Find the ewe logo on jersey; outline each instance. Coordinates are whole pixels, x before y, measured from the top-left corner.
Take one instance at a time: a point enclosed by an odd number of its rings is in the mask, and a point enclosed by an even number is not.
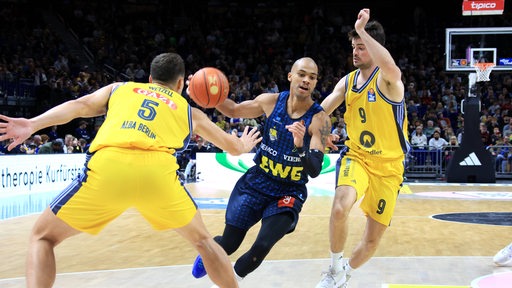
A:
[[[253,165],[252,158],[253,154],[251,153],[246,154],[247,158],[252,160],[250,162],[246,162],[238,156],[231,156],[227,153],[215,153],[215,158],[217,163],[226,168],[233,171],[237,171],[241,173],[245,172]],[[329,156],[335,158],[339,156],[332,154],[325,154],[323,161],[322,169],[320,174],[324,174],[334,172],[336,167],[335,168],[336,161],[332,160]],[[232,161],[229,159],[236,159],[236,161]],[[211,153],[205,153],[209,155]]]
[[[263,170],[267,172],[271,172],[273,176],[278,176],[283,179],[289,178],[290,180],[297,181],[301,180],[301,173],[304,167],[290,166],[285,166],[281,163],[277,163],[265,156],[262,156],[260,166]]]

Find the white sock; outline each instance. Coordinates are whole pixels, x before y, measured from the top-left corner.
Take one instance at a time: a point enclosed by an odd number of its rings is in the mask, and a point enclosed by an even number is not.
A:
[[[342,265],[343,251],[342,252],[336,253],[330,252],[331,256],[331,266],[334,271],[339,271],[342,269]]]

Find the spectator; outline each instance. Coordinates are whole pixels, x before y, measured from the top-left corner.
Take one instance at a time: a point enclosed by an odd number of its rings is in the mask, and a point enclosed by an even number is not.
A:
[[[48,142],[49,140],[49,136],[46,134],[41,134],[41,143],[38,148],[40,148],[40,146]]]
[[[347,137],[347,133],[345,127],[344,122],[341,121],[337,123],[335,128],[332,130],[331,134],[335,134],[339,136],[339,139],[337,143],[333,143],[336,144],[343,144]]]
[[[78,139],[75,136],[72,141],[72,145],[70,146],[71,148],[71,152],[69,153],[83,153],[84,151],[79,143]],[[81,139],[83,139],[82,137]]]
[[[495,171],[503,173],[509,171],[510,163],[512,160],[511,150],[512,146],[508,138],[502,137],[496,141],[496,143],[487,147],[489,152],[495,157],[495,165],[496,163]]]
[[[51,141],[56,139],[59,138],[59,135],[57,131],[58,130],[58,126],[56,125],[52,125],[54,126],[51,126],[50,130],[47,135],[49,136],[49,139],[47,140]]]
[[[445,167],[447,167],[448,164],[453,157],[453,156],[455,152],[459,147],[459,144],[455,135],[451,136],[450,135],[449,141],[447,146],[445,147],[444,152]]]
[[[431,160],[433,166],[437,166],[441,162],[439,161],[441,158],[442,152],[444,148],[448,143],[444,138],[440,137],[441,133],[437,130],[433,133],[433,137],[429,140],[428,144],[430,152]]]
[[[33,144],[35,147],[35,151],[34,151],[35,153],[33,154],[37,154],[39,147],[43,144],[42,137],[41,135],[37,134],[36,133],[33,137]]]
[[[237,130],[242,131],[244,130],[239,128],[240,124],[243,122],[244,118],[239,118],[235,117],[233,118],[229,118],[229,127],[232,129],[239,129]]]
[[[25,151],[22,151],[22,144],[20,144],[15,147],[9,151],[7,148],[14,140],[13,139],[9,139],[4,142],[6,142],[5,144],[2,148],[3,153],[7,155],[20,154],[25,154]]]
[[[229,123],[225,120],[225,116],[221,114],[218,114],[217,117],[217,121],[215,123],[218,127],[225,131],[228,131],[229,127]]]
[[[258,123],[256,119],[252,118],[243,118],[243,122],[242,122],[244,126],[255,127],[259,126],[258,125]]]
[[[432,136],[435,130],[436,126],[434,126],[434,122],[433,120],[429,120],[427,121],[427,125],[428,126],[424,127],[423,132],[427,138],[428,139],[430,139]]]
[[[491,135],[491,145],[497,145],[497,143],[498,141],[503,139],[503,136],[501,132],[499,127],[493,127],[493,133]]]
[[[482,141],[484,144],[484,146],[488,146],[493,144],[492,143],[491,136],[485,123],[480,123],[480,133]]]
[[[87,129],[88,123],[87,121],[83,120],[81,120],[78,125],[78,126],[75,130],[74,136],[78,138],[82,138],[88,141],[92,140],[91,139],[91,137]]]
[[[41,146],[38,152],[38,154],[59,154],[64,153],[64,146],[65,148],[64,141],[60,138],[59,138],[52,141],[46,143]]]
[[[185,179],[188,180],[196,178],[195,177],[195,171],[193,174],[192,171],[195,167],[197,154],[199,152],[208,152],[208,148],[206,144],[206,142],[203,138],[199,137],[197,141],[196,145],[193,145],[190,151],[190,158],[186,166],[184,174],[185,174]]]
[[[74,138],[76,138],[71,134],[66,134],[64,138],[64,148],[63,146],[64,153],[71,153],[72,149],[69,149],[70,146],[71,148],[73,143],[72,143]]]
[[[512,117],[506,116],[505,115],[504,120],[506,124],[503,127],[503,136],[508,137],[511,135],[512,135]]]
[[[413,151],[412,153],[416,160],[416,165],[421,165],[419,166],[425,165],[426,157],[426,148],[428,144],[428,142],[427,138],[425,134],[423,134],[423,127],[421,126],[417,126],[415,132],[416,132],[411,138],[411,143]]]
[[[83,152],[83,153],[87,152],[89,146],[88,141],[83,138],[81,138],[78,140],[80,147],[81,145],[81,148]]]

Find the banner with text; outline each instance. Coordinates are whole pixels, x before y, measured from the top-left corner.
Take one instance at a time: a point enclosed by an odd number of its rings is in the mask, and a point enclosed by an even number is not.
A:
[[[0,156],[0,198],[17,195],[43,193],[50,192],[56,192],[66,187],[82,170],[85,159],[85,154],[58,154],[32,155]]]

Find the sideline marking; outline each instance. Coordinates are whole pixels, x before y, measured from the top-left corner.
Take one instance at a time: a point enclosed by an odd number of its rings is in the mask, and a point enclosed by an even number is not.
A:
[[[383,283],[382,288],[441,288],[439,287],[446,288],[470,288],[470,286],[457,286],[437,285],[419,285],[399,284],[384,284]]]
[[[407,185],[403,185],[399,192],[401,194],[413,194],[412,190],[410,189],[409,185],[405,184]]]
[[[509,272],[498,273],[482,276],[476,279],[471,282],[471,287],[478,288],[508,288],[510,287],[510,283],[512,283],[512,271],[507,271]]]
[[[490,187],[494,186],[501,187],[508,187],[512,186],[512,183],[457,183],[437,182],[404,182],[408,184],[406,185],[417,186],[468,186],[473,187],[471,186],[480,187],[485,187],[490,186]]]
[[[416,196],[420,196],[432,198],[449,198],[466,199],[489,200],[512,200],[512,192],[504,191],[431,191],[427,192],[420,192],[412,193]]]

